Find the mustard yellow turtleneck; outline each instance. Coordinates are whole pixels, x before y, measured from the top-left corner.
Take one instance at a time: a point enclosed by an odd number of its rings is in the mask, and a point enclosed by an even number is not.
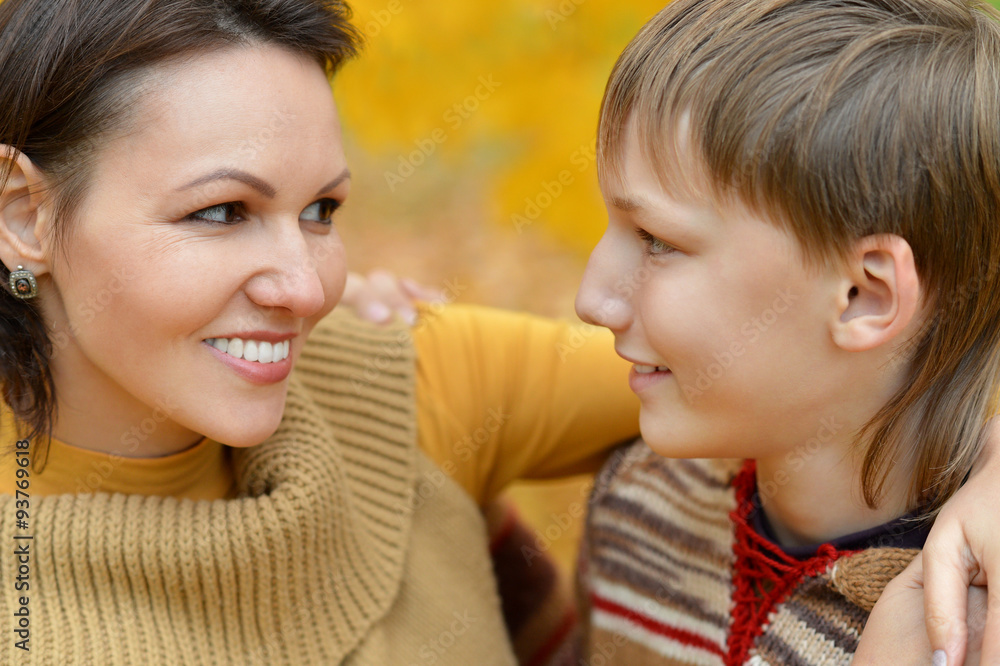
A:
[[[597,468],[609,446],[638,434],[638,402],[626,384],[627,364],[614,353],[612,336],[605,330],[481,307],[452,305],[421,308],[421,321],[411,330],[417,357],[416,380],[418,445],[429,458],[450,475],[478,504],[485,504],[516,478],[564,475]],[[207,438],[179,454],[158,458],[128,458],[79,448],[53,439],[43,474],[31,474],[30,493],[34,496],[100,492],[196,499],[216,499],[234,496],[235,480],[230,448]],[[16,461],[11,453],[16,437],[10,409],[0,400],[0,493],[14,494]]]
[[[166,496],[195,499],[216,499],[230,496],[234,481],[228,448],[205,437],[196,445],[180,453],[162,458],[127,458],[80,448],[52,439],[47,462],[43,474],[31,474],[30,494],[42,496],[75,493],[98,492]],[[0,405],[0,431],[4,444],[3,456],[0,462],[0,492],[14,494],[14,465],[8,451],[11,447],[10,434],[14,432],[11,411],[4,405]]]

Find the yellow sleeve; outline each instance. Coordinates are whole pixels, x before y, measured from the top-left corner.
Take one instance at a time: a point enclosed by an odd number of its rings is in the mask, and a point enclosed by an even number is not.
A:
[[[412,331],[417,355],[417,386],[418,436],[421,449],[483,506],[515,479],[562,476],[596,469],[611,446],[638,435],[639,400],[627,387],[628,364],[614,353],[613,336],[604,329],[481,307],[460,305],[421,307],[421,319]]]

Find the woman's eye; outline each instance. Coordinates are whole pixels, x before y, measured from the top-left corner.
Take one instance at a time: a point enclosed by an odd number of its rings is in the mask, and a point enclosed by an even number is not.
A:
[[[332,219],[334,212],[342,205],[339,201],[332,199],[323,199],[308,206],[301,214],[301,219],[306,220],[315,221],[324,224],[332,224]]]
[[[202,221],[219,224],[225,224],[229,225],[234,224],[244,219],[242,215],[242,204],[231,202],[214,206],[197,211],[187,216],[189,219]]]
[[[668,254],[677,250],[672,246],[642,229],[637,229],[637,233],[644,246],[644,252],[649,256],[659,256]]]

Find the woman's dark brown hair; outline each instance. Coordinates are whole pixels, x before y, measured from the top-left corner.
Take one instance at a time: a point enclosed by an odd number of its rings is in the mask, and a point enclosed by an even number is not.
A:
[[[45,175],[56,216],[56,246],[69,230],[72,214],[87,191],[89,168],[104,136],[122,128],[130,118],[129,109],[139,98],[141,82],[158,63],[240,45],[273,44],[313,59],[331,74],[360,49],[360,35],[349,22],[350,10],[341,0],[3,0],[0,8],[0,143],[23,153]],[[0,382],[4,398],[28,438],[43,437],[45,445],[32,449],[46,452],[55,413],[55,389],[49,365],[54,349],[40,310],[32,301],[19,301],[5,288],[0,288]],[[8,161],[0,172],[0,192],[6,186],[13,165]],[[1,266],[0,279],[5,286],[12,267]],[[33,461],[36,471],[44,467],[44,452]]]

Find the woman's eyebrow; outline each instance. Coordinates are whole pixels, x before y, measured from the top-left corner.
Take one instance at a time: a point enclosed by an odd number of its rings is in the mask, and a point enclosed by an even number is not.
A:
[[[268,198],[275,198],[277,189],[265,181],[244,171],[237,169],[222,169],[197,179],[179,188],[178,192],[219,180],[227,179],[239,181],[249,186]],[[340,184],[351,177],[349,169],[345,169],[339,176],[318,191],[317,197],[334,189]]]
[[[177,189],[177,191],[181,191],[185,190],[219,180],[229,179],[241,182],[256,190],[268,198],[274,198],[276,194],[276,189],[265,181],[244,171],[237,169],[223,169],[199,178]]]
[[[345,168],[343,172],[336,178],[318,191],[317,196],[320,196],[331,191],[343,182],[351,177],[349,169]]]

